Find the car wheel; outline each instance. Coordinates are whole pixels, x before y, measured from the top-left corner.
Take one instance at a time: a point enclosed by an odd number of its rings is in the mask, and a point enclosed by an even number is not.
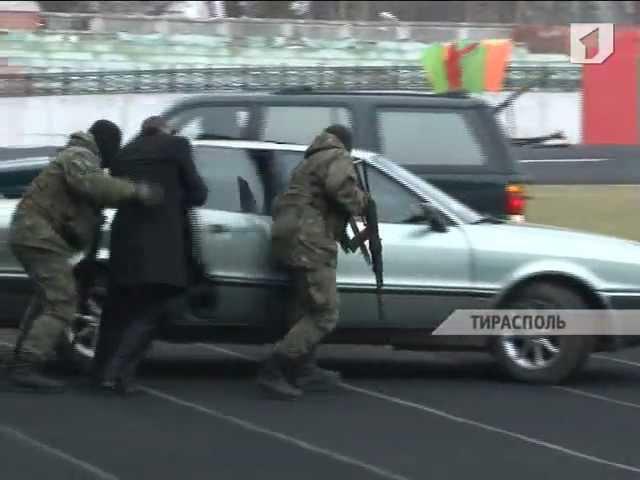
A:
[[[559,335],[557,336],[505,336],[495,337],[490,340],[490,350],[502,371],[515,380],[533,383],[556,384],[567,380],[579,372],[584,366],[593,348],[595,341],[594,337]],[[509,309],[588,309],[589,307],[581,295],[571,289],[555,284],[543,282],[530,284],[500,308]]]
[[[77,314],[74,323],[65,329],[59,348],[61,358],[66,368],[76,372],[87,373],[91,367],[97,345],[101,315],[106,295],[106,274],[98,274],[94,287],[89,292],[88,304],[86,312]]]

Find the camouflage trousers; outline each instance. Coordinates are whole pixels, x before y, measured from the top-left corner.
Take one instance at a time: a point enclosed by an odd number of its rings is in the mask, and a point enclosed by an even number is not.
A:
[[[326,336],[334,330],[337,324],[339,315],[339,298],[336,285],[336,269],[325,266],[318,266],[317,268],[307,269],[293,269],[291,277],[293,293],[291,299],[289,314],[289,322],[292,326],[287,334],[275,347],[275,352],[290,358],[296,359],[313,353],[316,348]]]
[[[36,362],[46,362],[54,359],[58,342],[62,336],[66,327],[73,321],[77,307],[77,292],[75,279],[72,268],[65,255],[51,251],[17,245],[13,245],[12,249],[14,254],[23,267],[35,287],[35,293],[31,300],[30,304],[22,319],[16,346],[16,351],[21,351],[22,355]]]

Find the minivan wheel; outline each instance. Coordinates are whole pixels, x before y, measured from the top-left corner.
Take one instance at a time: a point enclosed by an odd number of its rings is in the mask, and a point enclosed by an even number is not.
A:
[[[581,371],[593,349],[595,341],[594,337],[561,335],[555,336],[505,336],[491,337],[489,344],[490,350],[502,371],[514,380],[532,383],[555,384],[564,382]],[[501,308],[508,309],[588,309],[589,307],[581,295],[573,290],[554,283],[536,282],[527,286]]]
[[[106,296],[105,278],[101,275],[95,283],[95,287],[90,290],[87,310],[84,314],[78,313],[73,324],[65,329],[64,333],[59,346],[60,357],[66,368],[76,372],[88,373],[91,367],[97,345],[102,310]]]

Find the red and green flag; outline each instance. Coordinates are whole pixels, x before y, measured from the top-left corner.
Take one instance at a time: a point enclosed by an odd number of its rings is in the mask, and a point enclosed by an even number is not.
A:
[[[477,42],[466,40],[455,42],[434,44],[426,48],[422,57],[422,65],[436,93],[459,90],[465,90],[470,92],[501,91],[506,69],[511,52],[512,44],[510,39],[484,40]]]

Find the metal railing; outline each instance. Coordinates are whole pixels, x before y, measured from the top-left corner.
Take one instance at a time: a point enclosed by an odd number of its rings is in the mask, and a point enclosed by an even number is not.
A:
[[[142,93],[198,93],[228,91],[270,91],[283,88],[309,85],[318,88],[359,89],[431,90],[421,66],[411,67],[259,67],[121,71],[4,74],[0,76],[0,97]],[[549,71],[551,75],[537,86],[542,91],[576,91],[581,89],[581,72],[580,68],[539,65],[516,65],[509,68],[505,84],[505,90],[513,90],[536,79],[545,71]]]
[[[45,12],[40,15],[46,20],[46,29],[52,31],[101,32],[127,32],[139,34],[159,33],[201,35],[227,35],[233,38],[244,38],[252,36],[280,36],[298,38],[331,39],[352,38],[367,41],[380,41],[409,40],[421,42],[447,41],[460,38],[467,38],[476,40],[494,38],[510,38],[514,24],[504,24],[443,22],[409,22],[388,20],[384,21],[336,21],[301,19],[227,18],[191,19],[168,15],[159,16],[85,13],[59,13]]]

